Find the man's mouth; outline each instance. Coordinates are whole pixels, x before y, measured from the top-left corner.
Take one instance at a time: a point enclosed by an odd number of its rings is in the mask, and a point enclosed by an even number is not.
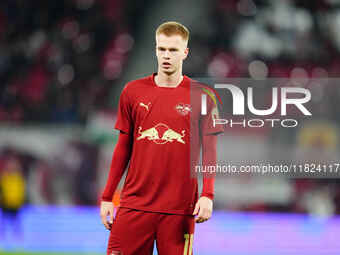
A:
[[[168,68],[172,65],[168,62],[163,62],[162,65],[163,67]]]

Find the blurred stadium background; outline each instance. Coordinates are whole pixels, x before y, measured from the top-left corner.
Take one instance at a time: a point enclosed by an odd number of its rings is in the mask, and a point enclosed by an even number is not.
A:
[[[191,31],[190,47],[191,53],[184,65],[184,73],[193,77],[242,77],[246,78],[267,77],[284,78],[321,79],[340,77],[340,0],[197,0],[180,1],[67,0],[50,1],[2,0],[0,5],[0,161],[1,185],[12,192],[15,206],[21,207],[16,218],[10,210],[2,210],[0,225],[0,254],[101,254],[105,254],[108,233],[101,224],[98,212],[99,197],[104,187],[117,134],[113,129],[118,98],[125,82],[147,75],[156,70],[156,60],[154,56],[154,29],[166,20],[176,20],[186,25]],[[229,177],[216,179],[216,195],[214,216],[209,222],[197,226],[193,253],[201,255],[245,255],[251,254],[264,255],[297,254],[301,255],[340,254],[339,232],[340,226],[340,187],[338,179],[320,179],[254,178]],[[251,152],[266,154],[274,146],[280,149],[275,156],[296,158],[299,152],[308,153],[308,157],[322,160],[339,159],[339,135],[340,111],[337,104],[340,97],[340,86],[320,84],[312,88],[322,100],[313,101],[320,117],[297,131],[267,130],[255,133],[248,129],[227,131],[225,148],[237,159],[257,157]]]

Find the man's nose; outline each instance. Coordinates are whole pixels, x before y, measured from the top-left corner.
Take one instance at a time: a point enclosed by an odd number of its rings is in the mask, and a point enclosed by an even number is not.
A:
[[[170,54],[170,52],[166,50],[164,54],[164,58],[169,58]]]

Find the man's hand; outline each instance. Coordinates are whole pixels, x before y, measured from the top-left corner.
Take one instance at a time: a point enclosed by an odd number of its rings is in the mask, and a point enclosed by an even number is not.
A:
[[[114,207],[112,202],[110,202],[102,201],[100,207],[100,215],[102,222],[106,228],[106,229],[111,230],[111,229],[113,222],[113,217]],[[108,217],[109,215],[109,221],[108,219],[107,215]]]
[[[213,202],[210,198],[203,196],[201,197],[200,197],[195,206],[195,208],[193,214],[193,215],[197,215],[196,219],[195,220],[196,223],[201,223],[207,221],[211,217],[213,209]]]

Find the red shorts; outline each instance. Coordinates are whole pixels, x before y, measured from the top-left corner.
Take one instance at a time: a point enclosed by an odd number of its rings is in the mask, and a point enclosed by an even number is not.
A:
[[[194,228],[195,224],[194,220],[194,216],[188,215],[180,215],[149,212],[126,208],[120,208],[118,209],[111,231],[108,244],[107,255],[152,255],[153,253],[154,241],[156,241],[157,250],[159,255],[193,255],[192,251]]]

